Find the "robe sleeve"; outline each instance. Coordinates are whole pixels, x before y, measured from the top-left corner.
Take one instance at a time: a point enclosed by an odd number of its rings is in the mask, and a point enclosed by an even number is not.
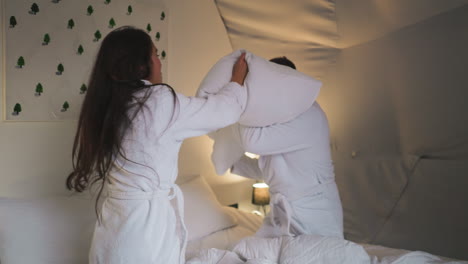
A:
[[[250,158],[246,156],[242,156],[231,168],[231,173],[232,173],[249,178],[259,180],[263,180],[263,174],[260,169],[258,163],[258,159],[256,159]]]
[[[315,121],[314,113],[309,110],[294,119],[288,122],[273,125],[265,127],[249,127],[240,125],[238,129],[240,140],[245,151],[261,155],[272,155],[290,152],[314,146],[314,138],[317,138],[314,134],[319,132],[319,126],[323,125]]]
[[[176,140],[181,140],[192,137],[203,135],[213,131],[230,125],[238,121],[245,108],[247,99],[247,92],[245,87],[231,81],[216,94],[213,94],[206,97],[190,97],[177,93],[177,101],[175,109],[175,122],[169,127],[170,132]]]

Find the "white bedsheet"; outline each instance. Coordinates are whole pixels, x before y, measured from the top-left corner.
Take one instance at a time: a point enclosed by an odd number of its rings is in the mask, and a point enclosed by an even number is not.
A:
[[[234,216],[238,221],[238,225],[219,231],[207,236],[200,239],[189,241],[187,246],[186,253],[186,259],[190,259],[196,255],[204,249],[216,248],[221,249],[231,249],[241,240],[246,237],[254,235],[256,231],[261,225],[263,220],[260,216],[253,214],[244,212],[230,207],[226,207]]]
[[[425,252],[396,249],[376,245],[360,244],[334,238],[328,238],[307,235],[294,238],[286,238],[288,237],[269,239],[252,237],[257,229],[261,225],[262,219],[258,216],[235,209],[229,208],[238,219],[239,225],[220,231],[203,238],[189,242],[186,256],[190,264],[213,263],[227,264],[248,263],[252,264],[291,263],[305,264],[310,263],[358,263],[381,264],[408,264],[431,263],[438,264],[443,263],[448,264],[463,263],[468,264],[468,261],[460,261],[436,256]]]

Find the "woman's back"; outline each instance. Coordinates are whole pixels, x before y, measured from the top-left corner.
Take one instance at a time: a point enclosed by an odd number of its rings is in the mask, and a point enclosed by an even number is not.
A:
[[[183,197],[180,188],[176,185],[178,153],[182,142],[185,138],[202,135],[236,122],[245,108],[247,93],[242,85],[247,73],[245,55],[241,55],[233,68],[231,82],[227,83],[219,93],[203,98],[188,97],[177,93],[167,85],[153,85],[162,83],[161,66],[157,49],[148,34],[142,30],[130,27],[121,27],[109,33],[104,39],[97,55],[81,111],[73,149],[73,170],[67,179],[67,188],[82,192],[94,183],[100,184],[103,202],[95,228],[88,263],[184,263],[184,257],[187,235],[183,220]]]
[[[136,100],[145,99],[144,106],[135,114],[133,107],[127,112],[130,118],[134,117],[130,125],[124,134],[122,144],[122,155],[117,155],[108,175],[106,183],[108,193],[102,207],[103,225],[96,224],[90,256],[90,263],[175,263],[183,260],[186,237],[186,233],[183,221],[183,198],[180,189],[174,184],[178,170],[178,154],[182,143],[185,138],[202,135],[236,122],[245,107],[247,92],[239,84],[230,82],[218,94],[205,98],[187,97],[181,94],[173,93],[169,87],[162,85],[157,85],[135,94]],[[171,199],[175,199],[176,206],[172,208]]]
[[[109,175],[109,188],[121,191],[142,191],[149,192],[159,187],[160,182],[166,185],[174,181],[177,175],[177,162],[178,154],[181,143],[174,140],[168,132],[171,120],[175,121],[176,117],[174,111],[174,96],[167,86],[158,85],[139,92],[135,96],[138,100],[142,100],[149,94],[144,105],[134,118],[130,126],[124,135],[122,143],[122,151],[125,157],[118,154]],[[134,115],[135,108],[131,108],[128,114],[130,117]]]

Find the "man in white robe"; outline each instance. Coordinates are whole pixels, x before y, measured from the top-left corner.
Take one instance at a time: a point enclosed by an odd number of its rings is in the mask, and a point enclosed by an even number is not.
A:
[[[231,127],[234,138],[238,138],[245,151],[260,155],[259,159],[252,159],[244,156],[230,168],[232,173],[259,180],[263,180],[269,185],[271,197],[270,206],[270,214],[265,217],[264,223],[258,232],[256,236],[271,237],[283,235],[315,234],[343,238],[343,215],[341,202],[335,181],[333,164],[331,158],[328,121],[325,114],[316,101],[309,109],[291,121],[264,127],[248,127],[237,124]],[[285,64],[295,69],[294,64]]]

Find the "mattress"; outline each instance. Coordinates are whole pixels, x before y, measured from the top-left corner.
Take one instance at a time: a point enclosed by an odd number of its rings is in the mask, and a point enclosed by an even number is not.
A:
[[[190,259],[203,249],[218,248],[216,249],[230,250],[241,240],[246,237],[254,235],[256,231],[261,225],[263,220],[260,216],[233,208],[228,208],[229,212],[233,214],[237,220],[237,225],[211,234],[202,238],[194,240],[188,242],[186,254],[187,259]],[[430,254],[425,252],[391,248],[378,245],[366,244],[361,244],[366,252],[370,255],[372,263],[425,263],[459,263],[468,264],[468,261],[462,261],[443,257]],[[427,262],[428,259],[433,259],[429,262]],[[422,262],[419,260],[427,260]]]

